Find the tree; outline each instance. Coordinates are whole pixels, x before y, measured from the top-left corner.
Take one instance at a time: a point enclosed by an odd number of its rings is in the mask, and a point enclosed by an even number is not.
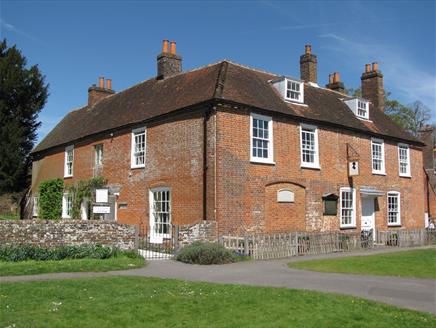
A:
[[[420,101],[418,100],[413,103],[406,106],[402,104],[397,100],[390,98],[391,94],[390,92],[385,92],[385,113],[398,125],[411,133],[416,136],[421,129],[428,123],[431,118],[431,110]],[[361,88],[353,89],[351,88],[346,90],[347,94],[354,97],[361,97]]]
[[[29,183],[29,170],[31,162],[30,153],[33,147],[36,136],[36,131],[40,124],[37,120],[38,114],[46,103],[48,92],[48,84],[45,84],[45,78],[41,73],[37,65],[26,68],[27,60],[15,46],[8,48],[5,38],[0,44],[0,193],[19,191],[23,190]]]

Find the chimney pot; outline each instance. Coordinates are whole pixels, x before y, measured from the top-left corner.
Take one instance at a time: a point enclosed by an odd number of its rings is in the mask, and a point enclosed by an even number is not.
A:
[[[340,82],[340,76],[339,72],[334,72],[333,77],[333,83]]]
[[[310,53],[311,55],[311,45],[309,44],[307,45],[305,45],[305,53],[309,55]]]
[[[383,112],[385,107],[384,94],[384,90],[383,75],[378,66],[378,62],[373,62],[372,67],[370,71],[368,71],[370,64],[365,65],[365,71],[361,77],[361,83],[362,97],[369,100],[373,105],[374,107]]]
[[[170,54],[171,54],[175,55],[176,53],[176,43],[175,41],[171,41],[170,44]]]
[[[333,82],[333,74],[329,74],[329,84],[332,84]]]
[[[369,64],[365,64],[365,73],[369,73],[371,70],[371,65]]]
[[[167,53],[168,51],[168,44],[169,42],[166,38],[164,41],[163,39],[162,49],[162,53]]]
[[[103,90],[104,86],[104,77],[99,77],[99,88],[102,88]]]
[[[106,82],[106,89],[111,90],[112,90],[112,81],[111,79],[107,79]]]
[[[373,62],[372,65],[372,71],[376,72],[377,70],[378,72],[378,63],[377,62]]]

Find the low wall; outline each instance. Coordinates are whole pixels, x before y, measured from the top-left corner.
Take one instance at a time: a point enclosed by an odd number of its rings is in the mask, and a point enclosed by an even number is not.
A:
[[[115,222],[97,221],[61,220],[57,221],[31,220],[9,220],[5,221],[0,221],[0,245],[8,245],[29,244],[38,245],[42,247],[54,247],[64,245],[99,244],[106,246],[114,246],[124,250],[131,250],[136,249],[137,241],[137,227],[133,225],[119,224]]]
[[[213,242],[217,241],[217,225],[216,221],[202,221],[195,224],[187,225],[183,225],[178,227],[178,241],[181,246],[185,245],[190,244],[195,241],[201,240],[202,241],[209,241]]]

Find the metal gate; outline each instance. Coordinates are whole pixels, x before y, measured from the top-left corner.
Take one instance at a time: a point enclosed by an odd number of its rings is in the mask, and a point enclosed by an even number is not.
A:
[[[178,226],[171,226],[170,229],[171,233],[163,235],[159,234],[147,227],[141,226],[139,231],[138,250],[139,255],[149,260],[158,259],[171,259],[174,255],[178,248]]]

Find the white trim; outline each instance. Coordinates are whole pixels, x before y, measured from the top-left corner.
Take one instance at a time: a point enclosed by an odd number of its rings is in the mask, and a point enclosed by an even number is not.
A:
[[[150,235],[154,234],[153,235],[165,238],[171,238],[171,233],[167,234],[162,233],[156,233],[154,230],[155,222],[153,207],[154,202],[153,195],[154,192],[167,191],[169,192],[169,220],[170,230],[172,226],[172,195],[171,188],[167,187],[159,187],[157,188],[151,188],[149,191],[149,221]]]
[[[73,177],[74,167],[74,145],[70,145],[65,148],[64,155],[64,178],[66,178]],[[67,166],[68,152],[71,151],[72,151],[71,171],[71,172],[69,175]]]
[[[355,228],[356,226],[356,190],[355,188],[347,187],[341,187],[339,191],[339,196],[340,194],[339,201],[339,208],[340,228]],[[342,192],[351,192],[352,194],[352,214],[351,221],[353,221],[349,224],[342,224]]]
[[[376,175],[386,175],[385,168],[385,156],[384,145],[384,141],[381,139],[372,138],[371,141],[371,163],[372,173]],[[375,144],[377,144],[381,146],[381,168],[380,170],[376,170],[374,169],[373,160],[374,162],[373,145]]]
[[[301,168],[305,168],[320,169],[319,157],[319,153],[318,132],[318,127],[313,125],[305,124],[301,123],[303,124],[300,124],[300,164]],[[303,139],[302,137],[303,133],[303,129],[313,130],[314,134],[315,151],[314,158],[314,162],[312,163],[303,161]]]
[[[272,117],[258,114],[254,113],[250,113],[250,118],[250,162],[256,163],[271,164],[275,164],[274,159],[274,153],[273,140],[274,142],[273,133],[273,122]],[[253,156],[253,119],[263,120],[268,122],[268,158],[257,157]]]
[[[144,168],[145,166],[146,157],[147,139],[147,131],[145,127],[134,129],[133,129],[131,133],[131,168]],[[134,150],[135,152],[135,134],[141,133],[144,132],[144,164],[136,164],[135,161]]]
[[[304,103],[304,83],[303,81],[299,81],[287,78],[285,78],[284,81],[284,99],[291,102],[300,103]],[[299,92],[300,94],[299,99],[295,99],[288,97],[287,96],[288,87],[287,89],[288,81],[295,83],[299,85]]]
[[[398,143],[398,164],[399,176],[402,177],[411,177],[410,156],[410,149],[408,144],[400,143]],[[407,160],[407,169],[406,173],[401,173],[400,151],[400,150],[402,147],[402,149],[406,148]]]
[[[387,193],[386,202],[387,220],[387,225],[390,226],[401,226],[401,193],[397,191],[388,191]],[[389,195],[396,195],[398,203],[398,221],[394,223],[389,223]]]
[[[65,219],[71,219],[71,214],[70,216],[67,212],[67,199],[70,195],[70,194],[66,192],[63,194],[62,201],[62,218]],[[72,198],[71,201],[72,203]]]
[[[38,217],[39,215],[39,196],[35,196],[33,197],[32,216],[34,217]]]

